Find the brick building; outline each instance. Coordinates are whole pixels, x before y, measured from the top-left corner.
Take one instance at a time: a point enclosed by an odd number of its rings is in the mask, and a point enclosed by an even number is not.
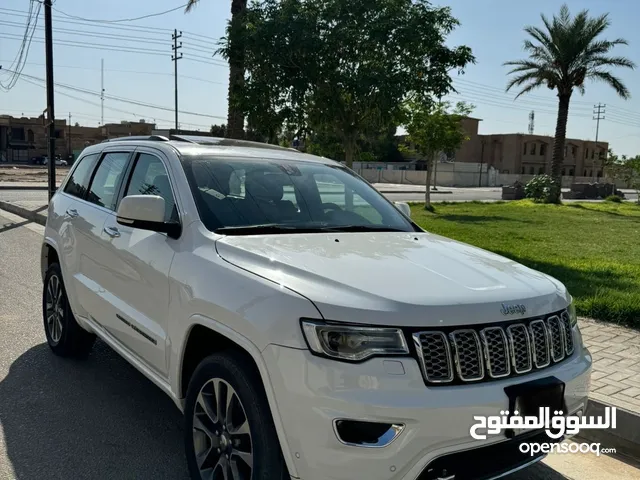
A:
[[[491,134],[487,135],[478,134],[478,130],[480,119],[466,118],[462,123],[470,139],[455,153],[455,162],[467,162],[488,164],[503,174],[519,174],[530,175],[546,173],[550,173],[554,138],[550,136],[532,135],[520,133]],[[565,144],[564,160],[561,173],[564,176],[602,177],[603,161],[606,157],[608,150],[608,143],[603,141],[594,142],[585,140],[567,138]]]
[[[19,118],[6,115],[0,115],[0,161],[16,163],[28,163],[31,158],[46,155],[48,134],[43,117]],[[68,125],[67,120],[55,120],[55,129],[56,145],[55,154],[67,159],[71,155],[76,155],[87,146],[97,143],[109,138],[133,135],[150,135],[156,126],[143,120],[136,122],[109,123],[98,127],[91,127]]]

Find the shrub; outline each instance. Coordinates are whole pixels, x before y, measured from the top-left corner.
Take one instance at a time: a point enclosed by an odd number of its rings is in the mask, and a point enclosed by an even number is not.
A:
[[[609,202],[620,203],[622,202],[622,198],[620,196],[616,195],[610,195],[605,198],[605,201]]]
[[[543,203],[549,203],[554,202],[556,198],[559,198],[560,185],[549,175],[544,174],[542,175],[537,175],[526,184],[525,189],[525,194],[527,198],[533,199],[534,202]]]

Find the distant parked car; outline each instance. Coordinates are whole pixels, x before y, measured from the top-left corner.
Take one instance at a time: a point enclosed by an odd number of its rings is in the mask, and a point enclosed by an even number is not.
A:
[[[55,165],[60,166],[67,166],[68,164],[69,163],[65,160],[60,159],[62,158],[56,158],[55,161]],[[46,157],[43,157],[43,161],[42,165],[47,165],[48,163],[48,157],[44,156]]]

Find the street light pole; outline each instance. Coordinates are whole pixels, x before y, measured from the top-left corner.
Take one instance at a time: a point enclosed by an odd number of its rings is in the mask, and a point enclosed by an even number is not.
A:
[[[45,32],[46,73],[47,118],[48,122],[47,128],[48,132],[48,195],[50,200],[55,193],[56,189],[55,156],[55,124],[54,101],[53,55],[52,22],[52,0],[44,0]]]

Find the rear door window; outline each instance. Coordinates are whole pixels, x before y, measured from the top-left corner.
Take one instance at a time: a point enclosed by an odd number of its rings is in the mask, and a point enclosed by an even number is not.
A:
[[[84,198],[87,191],[90,179],[100,154],[93,154],[87,155],[78,160],[77,165],[70,177],[64,189],[64,192],[70,195],[80,198]]]

